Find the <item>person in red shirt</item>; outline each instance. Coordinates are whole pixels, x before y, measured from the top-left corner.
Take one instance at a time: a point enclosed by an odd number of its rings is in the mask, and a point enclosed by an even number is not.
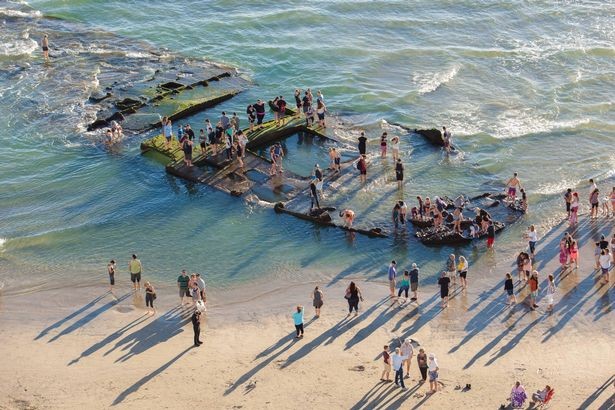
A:
[[[536,303],[538,292],[539,287],[538,284],[538,271],[534,270],[529,280],[530,294],[530,308],[531,310],[535,310],[535,308],[539,307]]]
[[[391,359],[390,354],[388,348],[390,347],[386,344],[383,349],[383,355],[384,369],[381,376],[381,381],[385,381],[389,382],[391,381],[390,377],[391,367]]]

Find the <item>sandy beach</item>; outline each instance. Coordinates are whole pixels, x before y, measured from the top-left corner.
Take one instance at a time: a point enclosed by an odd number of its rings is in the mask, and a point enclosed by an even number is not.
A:
[[[612,235],[613,225],[601,219],[593,223],[584,218],[575,236],[582,242],[580,270],[558,275],[554,314],[546,314],[544,305],[532,312],[522,303],[511,308],[505,305],[503,274],[512,270],[513,261],[497,261],[497,253],[484,255],[469,272],[469,288],[465,293],[455,289],[449,308],[442,311],[435,283],[420,283],[419,304],[400,307],[390,301],[385,280],[357,281],[365,297],[358,318],[346,318],[347,306],[342,294],[350,279],[320,283],[326,298],[321,318],[313,318],[310,295],[315,283],[265,283],[221,291],[211,290],[202,334],[203,346],[193,348],[189,309],[179,309],[174,284],[158,289],[158,315],[146,316],[142,294],[133,295],[126,280],[120,281],[115,298],[103,286],[39,291],[27,294],[7,294],[0,299],[0,350],[3,358],[0,373],[0,409],[105,408],[183,408],[194,406],[216,409],[339,408],[361,409],[390,408],[421,409],[498,408],[505,403],[514,382],[519,379],[531,393],[549,384],[556,390],[551,409],[613,409],[615,373],[612,285],[601,285],[593,268],[593,240],[603,233]],[[380,383],[382,345],[394,346],[408,336],[429,353],[436,353],[440,367],[441,391],[428,396],[428,384],[421,385],[415,357],[404,392],[390,383]],[[542,237],[538,245],[537,262],[542,289],[548,273],[559,272],[556,248],[568,224],[563,224]],[[298,302],[306,307],[305,338],[295,341],[291,313]],[[516,287],[519,302],[527,296],[529,290]]]

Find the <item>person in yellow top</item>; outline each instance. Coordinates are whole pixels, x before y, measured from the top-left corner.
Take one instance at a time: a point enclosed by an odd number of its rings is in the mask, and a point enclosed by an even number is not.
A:
[[[468,263],[465,257],[464,256],[460,256],[459,258],[459,262],[457,266],[457,271],[459,275],[462,289],[466,289],[467,285],[467,281]]]
[[[133,285],[133,290],[140,290],[140,285],[142,269],[142,265],[140,260],[138,259],[136,254],[132,254],[132,258],[129,262],[128,267]]]

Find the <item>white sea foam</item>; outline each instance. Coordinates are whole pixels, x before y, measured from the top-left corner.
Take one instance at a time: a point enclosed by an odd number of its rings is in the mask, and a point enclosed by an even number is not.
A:
[[[444,71],[432,73],[433,72],[421,73],[413,73],[412,80],[416,87],[418,92],[422,95],[435,91],[441,86],[451,81],[458,73],[461,67],[459,64],[455,64],[450,68]]]
[[[18,36],[14,37],[11,36],[7,37],[0,37],[0,56],[16,56],[29,55],[33,52],[38,48],[38,43],[29,37],[29,32],[26,30]]]
[[[549,119],[544,116],[536,115],[531,114],[535,111],[529,108],[522,110],[510,110],[498,116],[495,122],[497,128],[490,132],[496,138],[500,139],[515,138],[530,134],[543,133],[564,129],[572,129],[590,122],[590,118],[584,118],[569,120],[565,120]]]
[[[33,18],[38,18],[42,17],[42,13],[38,10],[24,11],[7,8],[0,7],[0,16],[4,15],[5,16],[10,17]]]

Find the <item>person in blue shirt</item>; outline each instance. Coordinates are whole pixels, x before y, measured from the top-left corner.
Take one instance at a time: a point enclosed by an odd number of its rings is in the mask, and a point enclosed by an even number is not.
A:
[[[392,260],[388,270],[388,275],[390,294],[391,298],[395,298],[396,278],[396,260]]]
[[[296,331],[296,337],[294,338],[302,338],[304,334],[304,323],[303,325],[304,316],[303,307],[301,306],[297,306],[296,309],[296,313],[295,311],[292,315]]]

